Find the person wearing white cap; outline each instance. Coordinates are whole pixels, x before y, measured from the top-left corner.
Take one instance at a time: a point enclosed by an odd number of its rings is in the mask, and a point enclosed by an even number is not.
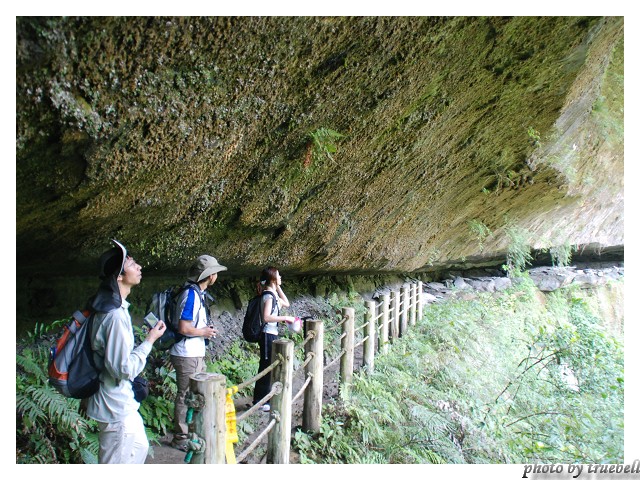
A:
[[[176,301],[176,311],[173,313],[179,316],[178,332],[185,337],[172,346],[170,352],[170,360],[176,371],[177,392],[174,411],[174,434],[171,444],[174,448],[186,451],[188,442],[188,426],[186,420],[187,407],[185,401],[189,388],[190,376],[205,371],[205,340],[216,337],[217,330],[208,324],[207,320],[208,316],[207,307],[204,298],[206,289],[215,283],[219,272],[227,270],[227,267],[220,265],[216,259],[209,255],[200,255],[189,269],[184,287]]]
[[[141,282],[141,268],[132,257],[127,255],[126,247],[114,240],[115,246],[100,257],[100,273],[101,283],[96,294],[89,300],[89,307],[95,314],[91,334],[91,344],[97,366],[101,366],[99,390],[82,403],[89,417],[97,421],[99,432],[99,463],[128,464],[141,464],[145,462],[149,446],[142,418],[138,411],[140,404],[135,398],[131,381],[142,372],[153,344],[165,331],[166,325],[161,320],[148,334],[140,346],[134,347],[134,335],[126,299],[132,288]]]

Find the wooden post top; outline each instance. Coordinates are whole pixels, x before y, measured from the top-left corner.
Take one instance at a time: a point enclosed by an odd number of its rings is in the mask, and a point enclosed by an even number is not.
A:
[[[190,380],[191,379],[198,381],[218,381],[218,382],[222,381],[226,382],[226,378],[223,374],[215,373],[202,372],[190,376]]]

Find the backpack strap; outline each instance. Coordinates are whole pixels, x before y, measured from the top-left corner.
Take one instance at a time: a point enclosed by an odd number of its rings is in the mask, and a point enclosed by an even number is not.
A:
[[[266,290],[262,292],[261,297],[267,294],[271,295],[273,298],[271,311],[271,315],[273,315],[274,311],[277,306],[277,300],[276,295],[272,292],[268,290]],[[262,320],[262,309],[260,309],[260,314]],[[265,323],[264,321],[263,319],[263,323]]]
[[[188,289],[193,290],[194,294],[198,296],[199,300],[199,308],[197,313],[196,314],[196,322],[195,327],[197,328],[198,327],[199,319],[199,311],[203,308],[204,304],[204,292],[202,292],[197,284],[193,283],[189,283],[189,285],[185,288]],[[205,314],[207,313],[205,309]]]

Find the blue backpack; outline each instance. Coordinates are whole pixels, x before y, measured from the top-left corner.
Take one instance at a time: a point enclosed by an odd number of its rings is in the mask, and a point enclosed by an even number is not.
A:
[[[99,378],[100,371],[94,362],[90,335],[94,314],[88,310],[74,312],[70,323],[64,327],[64,333],[50,350],[48,370],[48,383],[64,396],[79,399],[88,398],[98,391],[100,383]]]

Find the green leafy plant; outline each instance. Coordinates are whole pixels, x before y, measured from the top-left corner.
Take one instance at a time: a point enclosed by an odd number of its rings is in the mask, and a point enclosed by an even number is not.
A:
[[[536,148],[540,148],[541,144],[540,142],[541,138],[540,133],[532,127],[528,127],[527,134],[531,144]]]
[[[508,248],[506,258],[506,264],[503,268],[512,276],[517,275],[525,270],[526,266],[532,261],[531,249],[529,244],[530,238],[529,234],[524,228],[512,225],[508,225],[505,230],[506,234],[509,239]]]
[[[552,247],[549,250],[551,257],[553,265],[562,267],[564,266],[568,266],[571,262],[572,255],[576,248],[568,244],[558,246]]]
[[[48,355],[50,346],[54,344],[57,337],[50,332],[58,330],[59,324],[66,324],[69,320],[62,320],[49,326],[36,325],[23,341],[17,343],[16,360],[16,463],[97,463],[98,444],[97,439],[97,424],[79,411],[79,400],[64,397],[47,384]]]
[[[472,234],[478,242],[480,251],[482,252],[484,247],[484,243],[488,237],[492,236],[492,232],[484,223],[477,219],[473,219],[468,222],[469,228]]]
[[[505,188],[515,187],[520,176],[518,173],[509,167],[511,163],[508,159],[504,159],[491,159],[490,164],[491,174],[490,172],[488,179],[489,184],[483,187],[482,191],[485,193],[492,192],[497,195]]]
[[[312,434],[297,430],[292,439],[293,446],[298,452],[300,456],[300,463],[306,464],[327,463],[368,463],[350,446],[351,438],[345,432],[345,412],[334,404],[323,405],[323,420],[318,433]]]
[[[308,134],[310,135],[311,140],[308,147],[304,163],[304,167],[309,167],[312,160],[319,162],[325,157],[335,163],[333,156],[337,151],[337,147],[336,142],[346,136],[329,128],[322,127]]]
[[[259,357],[259,352],[257,344],[250,344],[241,340],[236,340],[231,345],[223,356],[207,364],[207,372],[219,373],[227,377],[228,386],[237,385],[256,375],[258,371]]]
[[[569,289],[552,294],[542,303],[534,283],[524,273],[516,286],[499,294],[479,294],[471,301],[454,298],[430,306],[414,328],[393,344],[388,354],[376,358],[376,370],[370,374],[355,374],[350,394],[336,403],[323,405],[323,424],[318,434],[296,432],[293,443],[302,463],[618,463],[623,459],[623,410],[624,378],[622,345],[603,325],[577,291]],[[577,390],[567,371],[576,377]]]

